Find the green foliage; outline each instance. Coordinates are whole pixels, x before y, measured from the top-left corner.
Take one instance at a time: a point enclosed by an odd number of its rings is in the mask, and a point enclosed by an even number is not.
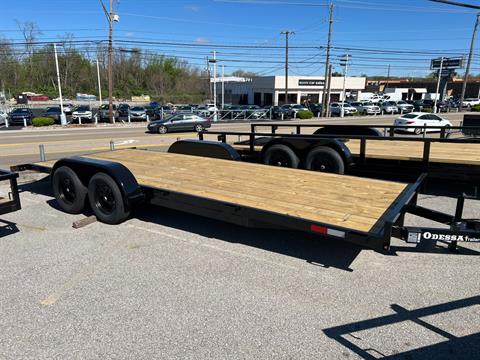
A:
[[[37,117],[32,120],[32,122],[33,126],[37,127],[50,126],[54,124],[54,120],[52,118],[46,117]]]
[[[476,105],[472,106],[470,110],[473,112],[480,112],[480,105]]]
[[[431,108],[429,108],[425,107],[427,108],[422,108],[422,109],[421,111],[425,113],[432,113],[433,111],[433,109]]]
[[[309,119],[313,118],[314,115],[313,114],[311,111],[299,111],[296,117],[300,119]]]

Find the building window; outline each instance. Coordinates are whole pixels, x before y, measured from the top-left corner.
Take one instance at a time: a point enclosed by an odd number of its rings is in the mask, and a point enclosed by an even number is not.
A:
[[[297,103],[297,94],[290,94],[289,92],[288,96],[288,100],[287,103],[290,104],[292,103],[295,104]],[[283,93],[279,93],[278,96],[278,104],[280,105],[285,104],[285,94]]]

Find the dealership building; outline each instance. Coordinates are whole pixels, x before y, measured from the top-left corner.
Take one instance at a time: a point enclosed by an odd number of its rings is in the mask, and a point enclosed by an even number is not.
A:
[[[285,76],[265,76],[261,77],[254,77],[250,79],[228,78],[224,78],[224,91],[225,103],[234,105],[253,104],[262,106],[269,105],[281,105],[285,103]],[[325,81],[325,77],[301,76],[288,76],[288,99],[287,103],[300,104],[306,101],[313,103],[321,103],[324,89]],[[366,77],[345,77],[346,96],[351,98],[356,99],[359,93],[365,90],[366,84]],[[332,77],[330,96],[330,101],[342,101],[343,97],[343,89],[344,77]],[[217,78],[217,91],[218,99],[221,98],[222,87],[220,86],[221,78]]]

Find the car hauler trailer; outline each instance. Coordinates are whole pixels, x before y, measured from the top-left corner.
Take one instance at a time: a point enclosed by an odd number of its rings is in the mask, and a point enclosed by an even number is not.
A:
[[[406,184],[363,178],[261,165],[240,161],[240,156],[230,145],[217,142],[195,141],[180,141],[171,146],[168,153],[136,149],[118,150],[12,167],[15,171],[34,170],[51,174],[53,192],[61,209],[71,213],[82,213],[87,202],[99,220],[111,224],[117,224],[128,218],[134,208],[140,204],[147,203],[249,227],[288,229],[312,233],[338,240],[350,242],[384,252],[389,250],[392,236],[418,244],[424,240],[443,240],[449,243],[450,249],[456,248],[457,241],[480,241],[479,224],[475,221],[462,219],[463,197],[458,199],[456,215],[452,216],[418,206],[415,201],[426,175],[420,176],[414,183]],[[408,212],[448,225],[447,229],[404,227],[404,215]],[[197,155],[184,155],[194,149]]]
[[[480,139],[468,137],[458,137],[446,136],[456,131],[467,132],[465,127],[455,127],[439,133],[440,137],[393,136],[396,132],[407,127],[404,126],[347,126],[337,125],[333,126],[312,124],[305,125],[291,124],[252,124],[252,132],[237,132],[215,131],[199,134],[199,139],[214,139],[215,135],[218,141],[229,143],[238,151],[244,160],[273,165],[342,174],[388,178],[388,179],[413,181],[422,173],[427,173],[431,179],[455,180],[470,185],[478,185],[480,181]],[[313,128],[317,130],[312,134],[306,134],[302,131]],[[384,136],[378,128],[387,129]],[[258,131],[267,126],[271,131]]]
[[[0,182],[8,181],[10,186],[10,190],[6,196],[0,196],[0,215],[16,211],[21,209],[21,205],[17,182],[18,174],[8,171],[0,170]]]

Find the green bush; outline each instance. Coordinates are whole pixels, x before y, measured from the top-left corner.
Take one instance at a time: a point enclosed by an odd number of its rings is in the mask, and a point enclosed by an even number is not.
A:
[[[474,105],[476,106],[472,106],[470,110],[474,112],[480,112],[480,105]]]
[[[49,126],[54,124],[54,119],[47,117],[37,117],[32,120],[33,127],[34,126],[36,127]]]
[[[299,111],[296,117],[300,119],[309,119],[313,118],[314,114],[310,111]]]
[[[427,108],[422,108],[422,109],[421,111],[425,113],[432,113],[433,111],[433,109],[431,108],[429,108],[425,107]]]

